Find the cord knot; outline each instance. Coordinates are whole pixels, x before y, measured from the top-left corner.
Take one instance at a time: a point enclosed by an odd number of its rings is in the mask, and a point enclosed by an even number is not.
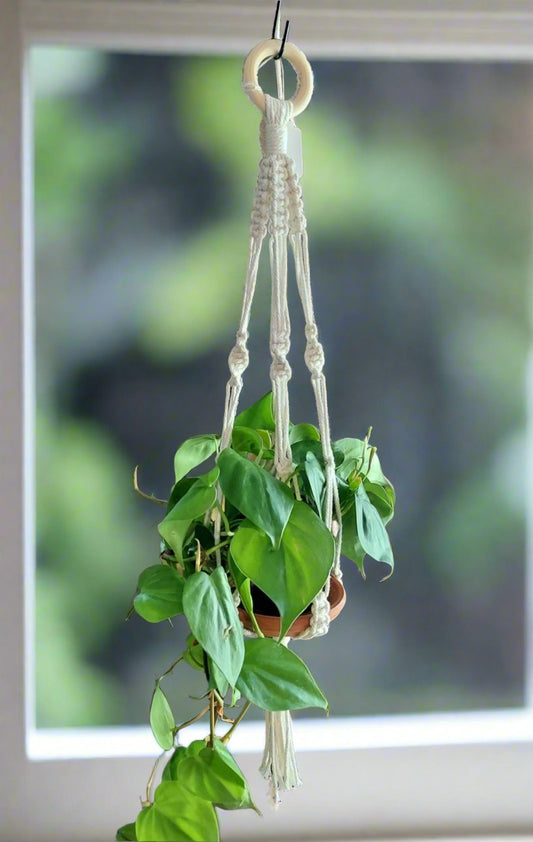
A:
[[[249,355],[246,347],[236,344],[232,349],[229,355],[228,362],[230,370],[233,374],[239,374],[245,371],[248,365]]]
[[[281,154],[286,154],[287,150],[287,127],[278,125],[269,124],[262,120],[260,130],[260,140],[262,152],[264,157]]]
[[[275,155],[287,155],[287,126],[293,115],[293,103],[289,100],[279,100],[265,94],[265,110],[263,118],[260,125],[260,141],[263,157],[267,157]]]
[[[292,370],[290,365],[286,359],[277,359],[272,362],[270,369],[270,375],[272,380],[280,380],[284,379],[289,380],[292,375]]]
[[[305,352],[305,361],[308,368],[312,374],[321,374],[325,361],[323,347],[320,342],[315,342],[308,345]]]

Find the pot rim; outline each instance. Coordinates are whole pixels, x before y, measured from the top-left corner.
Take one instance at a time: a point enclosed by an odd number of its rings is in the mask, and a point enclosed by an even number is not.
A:
[[[341,612],[346,602],[346,592],[341,579],[330,573],[330,591],[328,595],[328,600],[330,604],[330,620],[335,619]],[[279,615],[254,613],[254,616],[261,630],[269,636],[278,637],[281,626],[281,620]],[[299,615],[290,626],[286,634],[289,637],[298,635],[310,625],[311,609]],[[246,629],[253,631],[253,625],[249,615],[241,604],[238,609],[239,616]]]

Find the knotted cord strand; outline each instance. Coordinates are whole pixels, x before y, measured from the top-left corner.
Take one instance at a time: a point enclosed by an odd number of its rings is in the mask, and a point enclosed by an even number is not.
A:
[[[223,429],[220,445],[221,451],[229,446],[243,383],[243,376],[249,361],[247,344],[251,311],[256,285],[259,261],[263,240],[268,232],[272,285],[270,339],[272,393],[275,428],[274,464],[276,474],[283,482],[292,472],[292,456],[289,438],[290,413],[288,384],[292,373],[287,357],[290,349],[290,320],[287,297],[287,239],[291,242],[297,284],[304,314],[306,342],[305,361],[311,377],[322,444],[325,473],[325,492],[323,514],[326,525],[333,531],[333,515],[337,526],[334,572],[340,577],[341,517],[330,431],[323,347],[319,340],[312,298],[307,231],[301,188],[294,163],[287,153],[287,129],[293,115],[292,102],[265,95],[265,112],[260,128],[261,158],[255,192],[250,230],[250,245],[240,321],[235,343],[228,360],[230,375],[227,385]],[[327,632],[329,613],[326,598],[330,587],[327,581],[324,596],[318,595],[310,629],[304,635],[313,636]],[[215,522],[215,541],[219,543],[221,518],[218,512]],[[217,564],[221,556],[217,551]]]
[[[293,115],[293,106],[291,102],[266,96],[265,115],[261,125],[261,143],[264,155],[272,159],[272,177],[268,228],[270,236],[270,260],[272,284],[271,300],[270,347],[271,358],[270,377],[272,386],[275,427],[274,464],[276,474],[283,482],[292,473],[292,453],[289,438],[290,413],[288,383],[293,373],[287,359],[290,348],[290,320],[287,296],[287,240],[289,232],[289,203],[286,191],[289,159],[286,154],[287,142],[287,126]]]
[[[323,370],[325,360],[323,348],[318,339],[318,330],[314,314],[310,275],[307,231],[304,229],[293,233],[290,237],[294,258],[296,279],[304,313],[306,341],[305,362],[310,373],[314,392],[326,474],[326,491],[324,505],[324,515],[327,526],[333,530],[333,511],[335,516],[337,527],[335,561],[333,571],[337,577],[341,577],[340,559],[342,539],[342,522],[338,489],[335,474],[335,463],[331,440],[326,379]]]

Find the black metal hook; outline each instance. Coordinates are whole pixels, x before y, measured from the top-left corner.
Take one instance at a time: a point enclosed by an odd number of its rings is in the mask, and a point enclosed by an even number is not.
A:
[[[277,54],[273,56],[273,60],[280,60],[283,56],[284,51],[289,29],[290,21],[286,20],[285,26],[280,48]],[[276,39],[276,33],[279,16],[280,14],[281,0],[277,0],[276,10],[272,32],[272,39]]]

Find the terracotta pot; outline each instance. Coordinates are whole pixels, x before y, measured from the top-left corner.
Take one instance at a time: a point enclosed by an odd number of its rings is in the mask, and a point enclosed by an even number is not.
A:
[[[330,579],[330,591],[328,597],[330,605],[330,620],[335,619],[343,609],[346,602],[346,593],[341,581],[332,575]],[[279,637],[281,624],[279,615],[273,615],[254,613],[257,623],[265,636],[275,638]],[[309,627],[311,618],[311,611],[309,610],[300,615],[292,624],[286,634],[290,637],[296,637]],[[241,605],[238,610],[239,616],[245,628],[252,631],[254,630],[250,617]]]

